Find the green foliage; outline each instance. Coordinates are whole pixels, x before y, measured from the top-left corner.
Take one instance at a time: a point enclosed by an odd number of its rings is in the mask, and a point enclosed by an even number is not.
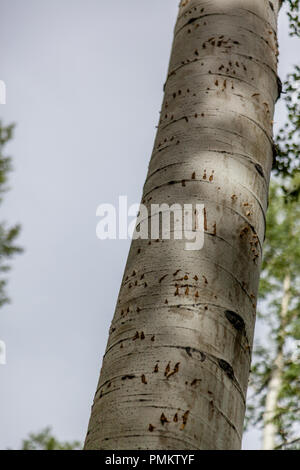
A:
[[[300,156],[300,66],[295,66],[293,72],[288,75],[283,87],[285,91],[284,98],[288,115],[287,121],[283,128],[280,129],[275,140],[276,147],[276,156],[273,169],[275,175],[279,175],[289,177],[293,177],[295,173],[299,172]]]
[[[298,199],[294,199],[287,202],[284,191],[281,184],[277,183],[273,183],[270,188],[270,202],[267,215],[267,225],[266,242],[264,248],[264,256],[262,268],[262,280],[266,281],[261,286],[261,295],[272,293],[275,295],[278,287],[282,286],[285,275],[290,273],[292,277],[297,277],[300,273],[300,247],[299,243],[300,229],[300,209]],[[293,187],[293,181],[292,179],[289,186]]]
[[[258,344],[255,346],[250,387],[254,393],[248,402],[246,424],[263,425],[266,400],[269,383],[277,363],[276,358],[283,357],[281,380],[282,384],[277,401],[274,423],[277,429],[277,449],[300,449],[299,427],[300,419],[300,242],[300,174],[299,170],[300,160],[300,66],[296,65],[283,84],[283,91],[287,114],[287,120],[274,140],[274,154],[273,173],[277,182],[270,186],[270,204],[267,216],[267,228],[260,286],[260,324],[265,333],[264,347]],[[289,20],[290,36],[300,36],[300,0],[284,0]],[[287,314],[282,315],[282,301],[284,294],[284,280],[288,277],[291,281]]]
[[[277,440],[278,448],[291,449],[289,442],[294,449],[298,444],[299,429],[297,424],[300,420],[300,275],[300,208],[299,201],[300,197],[287,200],[280,181],[271,185],[270,196],[270,204],[267,216],[267,230],[260,288],[260,297],[262,301],[260,305],[260,323],[266,334],[268,341],[264,341],[264,348],[257,343],[254,353],[250,387],[254,393],[250,399],[247,414],[248,424],[256,425],[262,425],[268,387],[277,354],[279,350],[283,352],[284,362],[282,377],[282,386],[279,394],[275,419],[278,431]],[[287,314],[283,320],[281,313],[283,293],[283,283],[287,275],[291,277],[290,299]],[[292,178],[289,185],[293,185]]]
[[[285,0],[285,4],[286,2],[288,6],[288,11],[287,13],[289,18],[290,28],[290,35],[293,36],[299,36],[300,38],[300,25],[299,16],[300,4],[299,0]]]
[[[273,173],[278,181],[271,186],[270,197],[270,205],[267,216],[267,229],[261,280],[260,285],[261,325],[270,341],[264,342],[265,348],[257,345],[254,352],[254,362],[251,379],[254,396],[250,399],[247,414],[247,422],[255,425],[263,423],[264,413],[269,383],[277,363],[276,358],[283,357],[281,376],[281,387],[277,400],[277,407],[273,421],[277,430],[277,449],[287,450],[300,448],[300,316],[300,210],[299,206],[300,196],[300,66],[296,65],[283,84],[283,91],[287,114],[286,123],[279,131],[274,141],[274,156]],[[290,36],[300,36],[300,22],[299,18],[300,0],[285,0],[290,28]],[[288,292],[289,296],[288,311],[282,316],[282,300],[284,293],[284,281],[288,276],[292,281]]]
[[[295,173],[299,173],[300,155],[300,68],[297,64],[292,72],[288,75],[286,80],[283,85],[284,98],[288,116],[284,127],[280,129],[274,143],[274,154],[273,171],[275,175],[279,175],[287,178],[294,177]],[[287,5],[287,13],[289,20],[290,32],[290,36],[295,36],[300,37],[300,0],[284,0],[283,4]],[[298,181],[294,181],[294,185],[286,194],[288,198],[297,198],[300,192],[300,180],[298,176]]]
[[[15,245],[15,241],[20,231],[20,226],[16,225],[12,227],[7,227],[7,223],[3,222],[0,225],[0,307],[9,301],[6,292],[7,279],[4,276],[11,267],[7,264],[7,260],[17,253],[21,253],[22,249]],[[7,142],[12,139],[13,135],[14,126],[12,125],[4,127],[0,120],[0,205],[3,200],[3,194],[8,190],[7,185],[8,174],[12,169],[11,162],[11,158],[4,155],[3,150]]]
[[[81,443],[77,441],[69,442],[60,442],[53,436],[51,432],[51,428],[48,427],[43,430],[37,434],[31,433],[27,439],[23,440],[22,446],[22,450],[44,450],[48,451],[67,450],[81,450]]]

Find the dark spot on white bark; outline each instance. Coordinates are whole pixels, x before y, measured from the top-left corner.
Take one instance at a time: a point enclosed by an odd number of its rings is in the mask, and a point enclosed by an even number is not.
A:
[[[163,276],[162,276],[159,281],[160,284],[168,275],[167,274]]]
[[[135,378],[135,375],[127,375],[122,377],[122,381],[129,380],[131,380]]]
[[[135,336],[133,337],[133,341],[137,340],[139,337],[139,332],[136,332]]]
[[[182,417],[183,422],[180,428],[180,430],[183,430],[185,427],[187,423],[188,418],[190,411],[188,411],[190,410],[186,411]]]
[[[195,379],[191,382],[191,386],[196,386],[197,384],[197,382],[201,382],[203,380],[201,379]]]
[[[276,100],[277,102],[278,100],[281,96],[283,87],[282,84],[281,80],[279,76],[277,76],[277,80],[278,92],[278,96]]]
[[[234,372],[232,367],[229,363],[224,360],[220,359],[218,359],[218,362],[220,367],[232,381],[235,377]]]
[[[164,425],[165,423],[169,423],[169,421],[164,414],[163,412],[160,418],[161,424]]]
[[[225,310],[225,315],[228,320],[238,332],[244,332],[245,330],[245,323],[241,316],[239,315],[235,312],[229,310]]]
[[[141,376],[141,379],[142,383],[146,385],[148,383],[146,378],[144,374]]]
[[[200,355],[200,361],[203,362],[204,362],[206,358],[206,354],[205,354],[201,351],[194,349],[196,348],[186,347],[185,350],[189,357],[193,357],[193,354],[191,353],[195,353],[199,355]]]
[[[264,174],[262,166],[258,164],[255,164],[255,168],[259,174],[263,177],[264,177]]]

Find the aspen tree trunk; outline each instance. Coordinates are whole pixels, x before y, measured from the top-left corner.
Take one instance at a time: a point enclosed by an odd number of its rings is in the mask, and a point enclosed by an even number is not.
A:
[[[265,226],[269,178],[273,158],[272,121],[274,106],[279,91],[277,75],[277,17],[280,5],[278,0],[184,0],[180,5],[158,131],[143,193],[143,204],[205,204],[205,244],[201,251],[185,251],[185,240],[133,240],[122,283],[90,419],[85,449],[240,449],[241,443],[256,310],[256,303]]]
[[[288,307],[290,299],[290,295],[291,279],[289,274],[285,276],[283,288],[283,295],[280,315],[281,319],[280,330],[280,341],[278,346],[277,353],[274,363],[267,394],[264,417],[263,442],[263,450],[274,450],[276,446],[276,437],[279,431],[278,426],[274,420],[276,416],[276,412],[278,407],[278,401],[280,392],[282,385],[282,377],[284,366],[284,356],[283,352],[286,323],[286,318],[288,311]]]

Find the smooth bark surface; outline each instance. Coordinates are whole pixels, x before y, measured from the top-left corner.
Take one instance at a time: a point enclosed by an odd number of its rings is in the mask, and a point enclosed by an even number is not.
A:
[[[273,156],[272,124],[274,105],[279,93],[277,74],[277,16],[280,2],[264,0],[184,0],[180,5],[160,121],[142,200],[145,205],[168,203],[205,204],[205,243],[202,251],[186,251],[184,240],[136,240],[132,242],[94,401],[85,445],[87,449],[240,449],[241,443],[256,310],[256,303],[267,207],[269,178]]]

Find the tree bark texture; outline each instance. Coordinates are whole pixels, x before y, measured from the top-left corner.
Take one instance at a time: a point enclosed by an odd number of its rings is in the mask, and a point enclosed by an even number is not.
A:
[[[184,0],[180,5],[159,125],[142,198],[144,205],[168,203],[204,204],[205,244],[201,251],[186,251],[184,240],[133,240],[131,247],[110,332],[90,419],[85,449],[240,449],[241,443],[256,310],[256,303],[265,226],[269,179],[273,156],[272,122],[275,102],[279,93],[277,73],[277,18],[280,2],[264,0]]]

